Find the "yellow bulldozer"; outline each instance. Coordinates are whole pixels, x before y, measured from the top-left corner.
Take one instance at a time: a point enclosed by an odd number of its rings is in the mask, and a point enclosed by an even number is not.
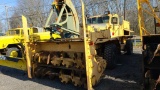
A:
[[[129,27],[129,22],[122,20],[121,24],[118,16],[109,14],[103,15],[96,17],[96,19],[102,18],[103,24],[105,25],[102,30],[99,22],[93,25],[93,17],[87,18],[88,20],[86,20],[85,9],[83,1],[81,0],[82,10],[82,24],[80,27],[80,21],[78,15],[74,6],[71,0],[56,0],[52,3],[53,11],[52,9],[45,25],[45,29],[51,32],[47,35],[50,36],[50,39],[42,40],[40,39],[40,35],[28,35],[27,28],[27,20],[23,15],[22,20],[23,20],[24,38],[25,36],[24,42],[25,48],[24,57],[21,59],[16,59],[16,58],[8,60],[0,60],[0,65],[18,69],[27,71],[29,78],[38,77],[42,77],[47,76],[51,78],[56,77],[60,79],[64,83],[72,82],[76,86],[82,86],[87,87],[88,90],[93,90],[93,86],[94,86],[102,79],[103,73],[107,65],[111,68],[115,67],[118,53],[122,50],[132,53],[133,49],[132,44],[130,38],[132,37],[129,32],[132,32]],[[58,16],[56,22],[49,24],[54,10],[55,10]],[[58,39],[53,38],[52,34],[54,34],[57,33],[62,37]],[[86,23],[90,18],[92,23]],[[110,22],[105,22],[108,20]]]

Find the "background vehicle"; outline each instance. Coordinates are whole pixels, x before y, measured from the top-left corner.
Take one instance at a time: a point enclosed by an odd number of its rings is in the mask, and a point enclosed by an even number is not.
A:
[[[122,52],[120,51],[124,51],[129,55],[133,53],[133,44],[131,38],[134,36],[131,36],[131,32],[134,32],[130,30],[130,23],[122,18],[123,17],[120,17],[116,14],[110,14],[108,11],[108,14],[95,16],[89,17],[87,19],[87,26],[92,28],[90,32],[92,33],[96,33],[93,39],[93,43],[94,42],[98,44],[99,43],[102,45],[99,47],[97,47],[98,52],[97,53],[104,58],[107,62],[107,67],[109,68],[113,68],[117,65],[116,64],[118,58],[114,58],[116,57]],[[97,35],[100,33],[107,35],[105,36],[101,35]]]
[[[24,51],[24,32],[23,28],[14,28],[16,29],[12,29],[8,30],[5,36],[1,36],[0,39],[0,52],[3,56],[4,55],[11,57],[17,57],[22,58],[22,55]],[[33,36],[42,40],[50,39],[50,32],[46,32],[42,31],[42,29],[40,28],[34,27],[30,27],[32,28],[28,28],[28,30],[27,30],[29,35],[33,38]],[[60,35],[56,34],[53,35],[54,39],[56,38],[60,38]],[[40,30],[40,31],[39,33],[39,28]]]
[[[140,34],[142,42],[142,46],[143,52],[142,51],[143,56],[142,65],[143,69],[143,73],[144,89],[147,90],[159,90],[160,88],[160,77],[159,79],[160,71],[160,64],[159,60],[160,40],[160,34],[156,33],[156,29],[160,24],[160,19],[156,11],[157,11],[158,7],[153,8],[151,4],[150,0],[137,0],[138,16],[139,26],[140,30]],[[153,29],[155,29],[155,34],[153,34],[149,33],[145,27],[145,22],[143,21],[147,19],[148,18],[143,15],[147,13],[149,15],[153,16],[155,20],[155,26],[153,26]],[[156,4],[158,3],[157,0],[153,0],[153,3]],[[146,5],[145,9],[144,10],[144,5]]]
[[[0,52],[3,56],[4,55],[12,57],[22,57],[22,53],[21,49],[23,49],[22,46],[23,48],[24,38],[24,33],[23,28],[18,28],[9,30],[8,31],[5,36],[1,36],[0,39]],[[28,28],[29,35],[30,35],[34,33],[38,33],[38,29],[36,28]]]

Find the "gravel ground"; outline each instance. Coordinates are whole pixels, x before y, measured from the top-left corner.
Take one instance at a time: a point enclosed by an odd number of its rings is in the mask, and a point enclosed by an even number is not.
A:
[[[106,70],[105,72],[105,76],[98,85],[94,87],[95,89],[96,90],[142,90],[142,80],[141,75],[142,77],[141,70],[141,62],[142,58],[140,48],[135,48],[134,50],[134,54],[130,56],[129,55],[125,55],[119,56],[119,63],[118,63],[116,68],[112,70]],[[36,78],[32,79],[28,79],[26,74],[24,72],[8,68],[4,67],[0,67],[0,79],[1,77],[0,84],[0,90],[82,90],[85,88],[76,87],[71,84],[65,84],[61,83],[58,79],[56,80],[50,80],[46,78],[42,79],[38,79]]]

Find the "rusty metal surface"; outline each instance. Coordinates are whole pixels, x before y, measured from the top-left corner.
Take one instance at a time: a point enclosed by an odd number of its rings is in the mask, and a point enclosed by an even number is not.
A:
[[[71,82],[76,86],[81,86],[86,87],[87,82],[86,75],[86,70],[85,62],[84,53],[74,52],[55,52],[41,51],[38,53],[34,53],[36,54],[32,57],[34,58],[33,63],[37,66],[33,67],[33,76],[40,77],[44,77],[48,76],[49,78],[53,78],[58,77],[62,83],[67,83]],[[103,67],[104,62],[103,62],[101,57],[96,57],[97,62],[99,62],[98,66],[95,66],[97,69],[99,73],[103,72],[103,71],[105,67]],[[92,77],[92,84],[94,85],[98,83],[96,77]]]

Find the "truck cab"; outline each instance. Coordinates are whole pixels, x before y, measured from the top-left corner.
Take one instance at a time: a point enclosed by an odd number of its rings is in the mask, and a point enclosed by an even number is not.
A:
[[[124,20],[123,19],[123,18],[118,16],[118,14],[103,14],[105,15],[101,15],[89,17],[87,19],[87,25],[92,27],[93,28],[92,32],[98,31],[109,30],[110,32],[110,36],[111,38],[115,38],[121,36],[128,35],[129,37],[130,33],[131,32],[132,32],[130,29],[130,23],[128,21]]]
[[[23,28],[17,28],[15,29],[11,29],[7,31],[6,36],[22,36],[23,38],[24,34]],[[28,34],[30,35],[34,33],[38,33],[39,32],[38,29],[33,27],[34,28],[28,28]]]

